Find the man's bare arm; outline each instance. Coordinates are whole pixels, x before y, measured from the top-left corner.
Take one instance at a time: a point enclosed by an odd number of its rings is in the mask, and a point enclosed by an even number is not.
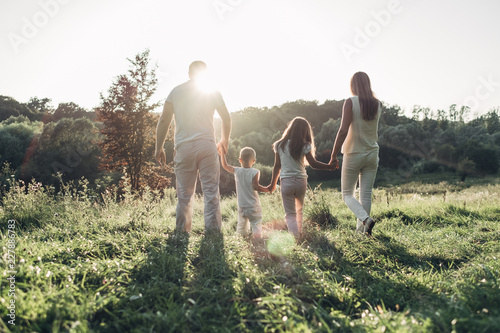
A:
[[[217,145],[218,151],[219,149],[219,154],[224,155],[227,153],[232,124],[231,118],[228,110],[225,104],[224,104],[217,108],[217,111],[222,121],[221,137],[221,141]]]
[[[156,160],[162,165],[166,164],[166,157],[165,152],[163,147],[168,131],[170,124],[172,121],[174,113],[173,105],[169,102],[165,102],[162,114],[159,120],[157,125],[156,136],[156,147],[155,152]]]

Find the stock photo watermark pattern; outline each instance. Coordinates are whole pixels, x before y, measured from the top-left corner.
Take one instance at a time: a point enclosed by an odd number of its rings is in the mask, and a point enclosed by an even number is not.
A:
[[[386,8],[376,11],[371,11],[370,16],[373,18],[365,24],[363,28],[356,27],[354,30],[355,34],[352,43],[341,42],[340,47],[344,56],[348,63],[352,63],[352,57],[361,53],[361,51],[370,45],[373,40],[382,33],[383,29],[388,27],[392,21],[394,16],[401,14],[403,12],[403,8],[399,0],[390,0]]]
[[[218,16],[219,16],[220,20],[225,20],[226,14],[230,12],[233,12],[236,8],[242,4],[243,0],[217,0],[212,3],[213,7]]]
[[[475,87],[474,94],[466,97],[463,102],[463,105],[467,106],[473,111],[477,111],[482,101],[484,101],[492,97],[495,92],[500,85],[500,81],[494,81],[492,73],[486,78],[482,76],[478,77],[479,84]]]
[[[6,300],[7,304],[6,306],[7,310],[8,324],[15,325],[16,315],[16,250],[16,220],[8,220],[8,230],[7,237],[6,246],[3,248],[7,250],[6,256],[7,258],[7,268],[6,275],[7,275],[8,299]]]
[[[72,0],[39,0],[38,5],[39,9],[32,15],[28,17],[25,16],[21,18],[21,26],[19,30],[15,32],[10,32],[7,37],[15,53],[19,53],[21,46],[27,44],[37,36],[41,30],[49,24],[50,20],[56,17],[59,13],[62,5],[68,4]]]

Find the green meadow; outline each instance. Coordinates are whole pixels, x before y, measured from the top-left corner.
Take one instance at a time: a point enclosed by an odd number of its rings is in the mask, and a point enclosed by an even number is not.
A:
[[[378,222],[371,237],[355,234],[355,218],[342,201],[338,188],[310,187],[306,200],[303,238],[296,243],[286,230],[279,191],[260,196],[263,209],[265,244],[253,244],[251,240],[235,235],[238,203],[233,195],[222,200],[223,234],[204,232],[202,198],[196,198],[193,232],[189,235],[174,232],[176,195],[172,188],[162,192],[144,191],[140,197],[126,191],[118,201],[116,193],[97,194],[88,189],[86,181],[62,186],[58,193],[37,183],[25,184],[12,181],[10,189],[5,193],[0,211],[2,249],[0,331],[7,332],[350,332],[500,332],[500,179],[469,179],[465,182],[411,183],[380,187],[374,190],[372,214]],[[15,320],[8,308],[9,304],[15,304]],[[10,277],[15,270],[14,297]],[[8,257],[12,251],[16,254],[13,266]]]

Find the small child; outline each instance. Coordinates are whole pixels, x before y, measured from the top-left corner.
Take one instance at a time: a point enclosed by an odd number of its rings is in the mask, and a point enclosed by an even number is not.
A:
[[[260,171],[252,167],[256,161],[256,152],[251,147],[245,147],[240,152],[239,161],[242,167],[235,167],[228,165],[224,154],[221,155],[221,163],[223,168],[227,171],[235,175],[236,188],[239,214],[237,228],[237,233],[241,235],[247,235],[251,226],[254,239],[260,239],[262,236],[262,214],[259,197],[257,192],[269,192],[268,188],[259,185]]]
[[[334,170],[338,167],[316,161],[314,153],[315,151],[313,131],[309,123],[305,118],[299,117],[295,117],[288,125],[280,140],[277,141],[272,145],[275,152],[275,161],[271,183],[268,187],[271,192],[275,190],[278,178],[280,175],[281,189],[281,193],[285,214],[285,218],[288,229],[298,240],[302,232],[303,210],[303,206],[307,185],[307,175],[304,160],[305,159],[312,168],[323,170]]]

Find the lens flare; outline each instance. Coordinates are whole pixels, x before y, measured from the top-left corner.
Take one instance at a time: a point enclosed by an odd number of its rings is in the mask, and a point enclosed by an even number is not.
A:
[[[291,252],[294,246],[295,242],[293,235],[287,232],[275,231],[269,236],[267,246],[268,251],[272,254],[278,256],[283,256]]]
[[[196,85],[202,92],[206,93],[210,93],[216,90],[215,85],[215,84],[210,76],[207,71],[201,71],[197,76],[195,80],[196,84]]]

